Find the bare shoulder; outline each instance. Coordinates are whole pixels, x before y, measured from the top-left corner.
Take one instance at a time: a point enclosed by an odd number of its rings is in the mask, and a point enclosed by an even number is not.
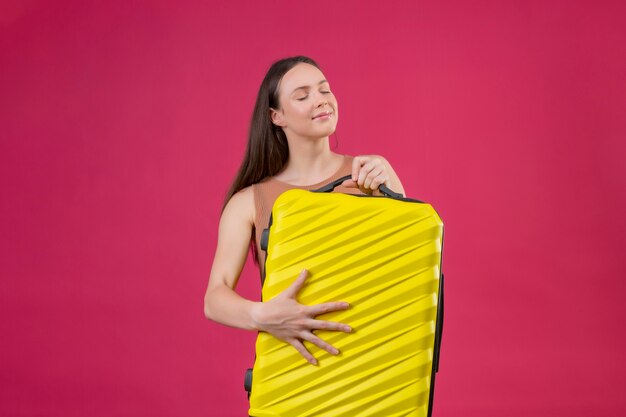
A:
[[[226,205],[222,214],[222,217],[236,218],[240,221],[245,221],[251,225],[254,225],[255,213],[255,207],[253,186],[251,185],[235,193],[230,199]]]

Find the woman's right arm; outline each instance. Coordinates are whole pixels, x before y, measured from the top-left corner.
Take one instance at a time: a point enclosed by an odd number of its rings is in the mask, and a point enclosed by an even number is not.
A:
[[[349,308],[346,302],[329,302],[307,307],[297,302],[297,294],[304,284],[307,274],[305,270],[298,276],[290,287],[268,302],[255,302],[241,297],[234,290],[247,257],[254,220],[254,200],[252,187],[248,187],[232,196],[221,215],[218,232],[218,240],[215,254],[204,299],[204,313],[207,318],[231,327],[268,332],[278,338],[291,344],[311,363],[317,362],[302,343],[305,339],[334,355],[338,353],[335,348],[312,333],[316,329],[334,330],[348,332],[352,331],[347,325],[328,321],[316,320],[315,316],[332,311]]]
[[[248,187],[233,195],[224,209],[219,222],[217,246],[204,299],[204,312],[206,318],[228,326],[251,330],[258,330],[252,316],[253,306],[258,303],[246,299],[237,294],[234,290],[247,258],[252,230],[254,222],[254,200],[252,187]]]

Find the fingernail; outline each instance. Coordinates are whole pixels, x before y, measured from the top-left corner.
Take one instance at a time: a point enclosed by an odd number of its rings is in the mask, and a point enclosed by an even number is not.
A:
[[[332,353],[336,355],[339,353],[338,348],[337,350],[336,348],[332,350]]]
[[[314,359],[309,361],[312,365],[317,365],[317,361]]]
[[[343,329],[347,332],[351,332],[352,330],[352,328],[348,326],[347,326]]]

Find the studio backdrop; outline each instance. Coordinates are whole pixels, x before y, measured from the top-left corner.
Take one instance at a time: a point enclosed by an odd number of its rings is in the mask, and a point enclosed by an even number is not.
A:
[[[243,371],[253,364],[255,333],[219,325],[204,318],[203,299],[216,244],[221,203],[243,157],[252,110],[261,79],[274,60],[301,54],[318,61],[338,100],[341,118],[330,143],[334,153],[383,156],[393,165],[409,197],[432,203],[445,223],[446,314],[433,416],[463,417],[546,416],[618,416],[626,414],[625,262],[626,164],[626,9],[623,1],[350,1],[333,2],[8,0],[0,5],[0,246],[0,416],[190,416],[235,417],[247,415],[248,403],[243,387]],[[249,259],[236,290],[249,299],[260,300],[259,274]]]

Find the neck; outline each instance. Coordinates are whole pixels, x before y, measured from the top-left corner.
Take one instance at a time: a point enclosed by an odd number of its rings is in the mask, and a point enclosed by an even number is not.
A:
[[[289,158],[284,168],[277,176],[283,181],[295,184],[300,184],[304,185],[316,183],[330,176],[338,169],[340,164],[343,159],[343,155],[336,154],[330,150],[329,143],[329,136],[316,139],[307,139],[295,140],[288,137],[289,151]]]

